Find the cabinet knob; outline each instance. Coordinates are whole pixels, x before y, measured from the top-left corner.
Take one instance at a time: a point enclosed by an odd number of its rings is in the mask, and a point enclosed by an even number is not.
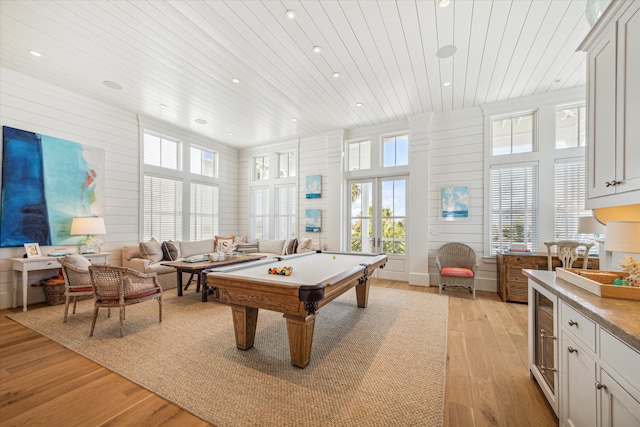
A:
[[[578,322],[574,321],[570,319],[568,322],[568,325],[571,326],[576,326],[576,327],[578,326]]]
[[[570,346],[569,345],[568,350],[571,353],[578,353],[578,350]]]
[[[598,381],[595,381],[595,388],[599,390],[602,389],[607,390],[607,386],[603,384]]]

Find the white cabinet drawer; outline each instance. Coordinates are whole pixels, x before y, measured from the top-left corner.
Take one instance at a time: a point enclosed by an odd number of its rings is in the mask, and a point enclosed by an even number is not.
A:
[[[592,351],[596,352],[596,324],[592,321],[562,301],[560,307],[560,315],[561,325],[576,336],[579,339]]]
[[[55,258],[51,258],[51,259],[34,262],[30,262],[24,266],[30,271],[38,270],[55,269],[62,267]]]
[[[623,378],[631,384],[636,390],[640,391],[640,354],[636,351],[604,329],[600,327],[600,359],[607,364]]]

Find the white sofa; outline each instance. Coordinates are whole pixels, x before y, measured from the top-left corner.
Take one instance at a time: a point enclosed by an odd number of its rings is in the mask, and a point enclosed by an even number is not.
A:
[[[144,273],[157,273],[159,282],[165,290],[175,288],[177,284],[176,270],[172,267],[162,265],[162,262],[169,261],[166,254],[160,259],[141,252],[141,243],[122,246],[122,265]],[[311,239],[301,239],[301,245],[297,245],[297,240],[273,240],[269,239],[261,240],[249,240],[245,238],[238,238],[236,250],[249,254],[263,255],[269,257],[273,257],[312,250]],[[215,251],[215,238],[194,242],[174,241],[178,254],[178,258],[185,258],[205,255]],[[183,284],[188,280],[189,276],[185,274]]]

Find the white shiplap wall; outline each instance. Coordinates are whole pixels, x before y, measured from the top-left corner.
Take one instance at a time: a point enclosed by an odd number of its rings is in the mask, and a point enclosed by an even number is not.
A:
[[[105,203],[104,216],[108,235],[101,236],[103,251],[110,253],[109,262],[115,265],[121,265],[121,246],[138,242],[140,194],[139,124],[135,113],[95,100],[12,71],[5,68],[0,68],[0,124],[65,139],[105,150]],[[234,231],[238,229],[237,200],[235,194],[238,190],[237,169],[237,150],[198,137],[183,130],[165,126],[161,130],[167,134],[211,148],[221,153],[220,168],[221,172],[220,187],[221,209],[220,228]],[[0,308],[10,307],[12,303],[12,268],[9,258],[23,256],[23,247],[13,248],[0,248]],[[29,303],[45,300],[41,289],[31,287],[29,291]],[[30,274],[30,282],[53,275],[47,272],[39,274]],[[22,289],[18,286],[18,301],[22,300]],[[50,249],[45,247],[42,253],[47,253]]]
[[[435,261],[438,248],[448,242],[464,242],[474,249],[480,262],[476,283],[477,289],[494,291],[496,287],[496,269],[495,262],[484,263],[483,254],[484,170],[484,117],[480,108],[472,108],[449,113],[435,114],[432,119],[430,131],[431,137],[430,153],[429,218],[429,264],[430,282],[433,286],[438,284],[439,277]],[[445,222],[439,220],[440,199],[440,187],[456,184],[469,185],[469,200],[470,219],[462,221]]]

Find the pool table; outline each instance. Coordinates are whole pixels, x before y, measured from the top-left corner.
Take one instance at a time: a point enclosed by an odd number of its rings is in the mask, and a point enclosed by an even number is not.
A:
[[[258,314],[258,310],[262,308],[283,313],[286,320],[291,360],[294,366],[304,368],[310,361],[315,320],[320,308],[355,286],[358,307],[365,308],[368,302],[369,279],[378,267],[383,268],[387,260],[387,256],[383,254],[371,254],[328,252],[318,251],[269,259],[222,269],[207,273],[207,282],[219,289],[221,298],[231,305],[237,349],[249,350],[254,344]],[[293,270],[290,276],[268,274],[268,268],[291,266]]]

